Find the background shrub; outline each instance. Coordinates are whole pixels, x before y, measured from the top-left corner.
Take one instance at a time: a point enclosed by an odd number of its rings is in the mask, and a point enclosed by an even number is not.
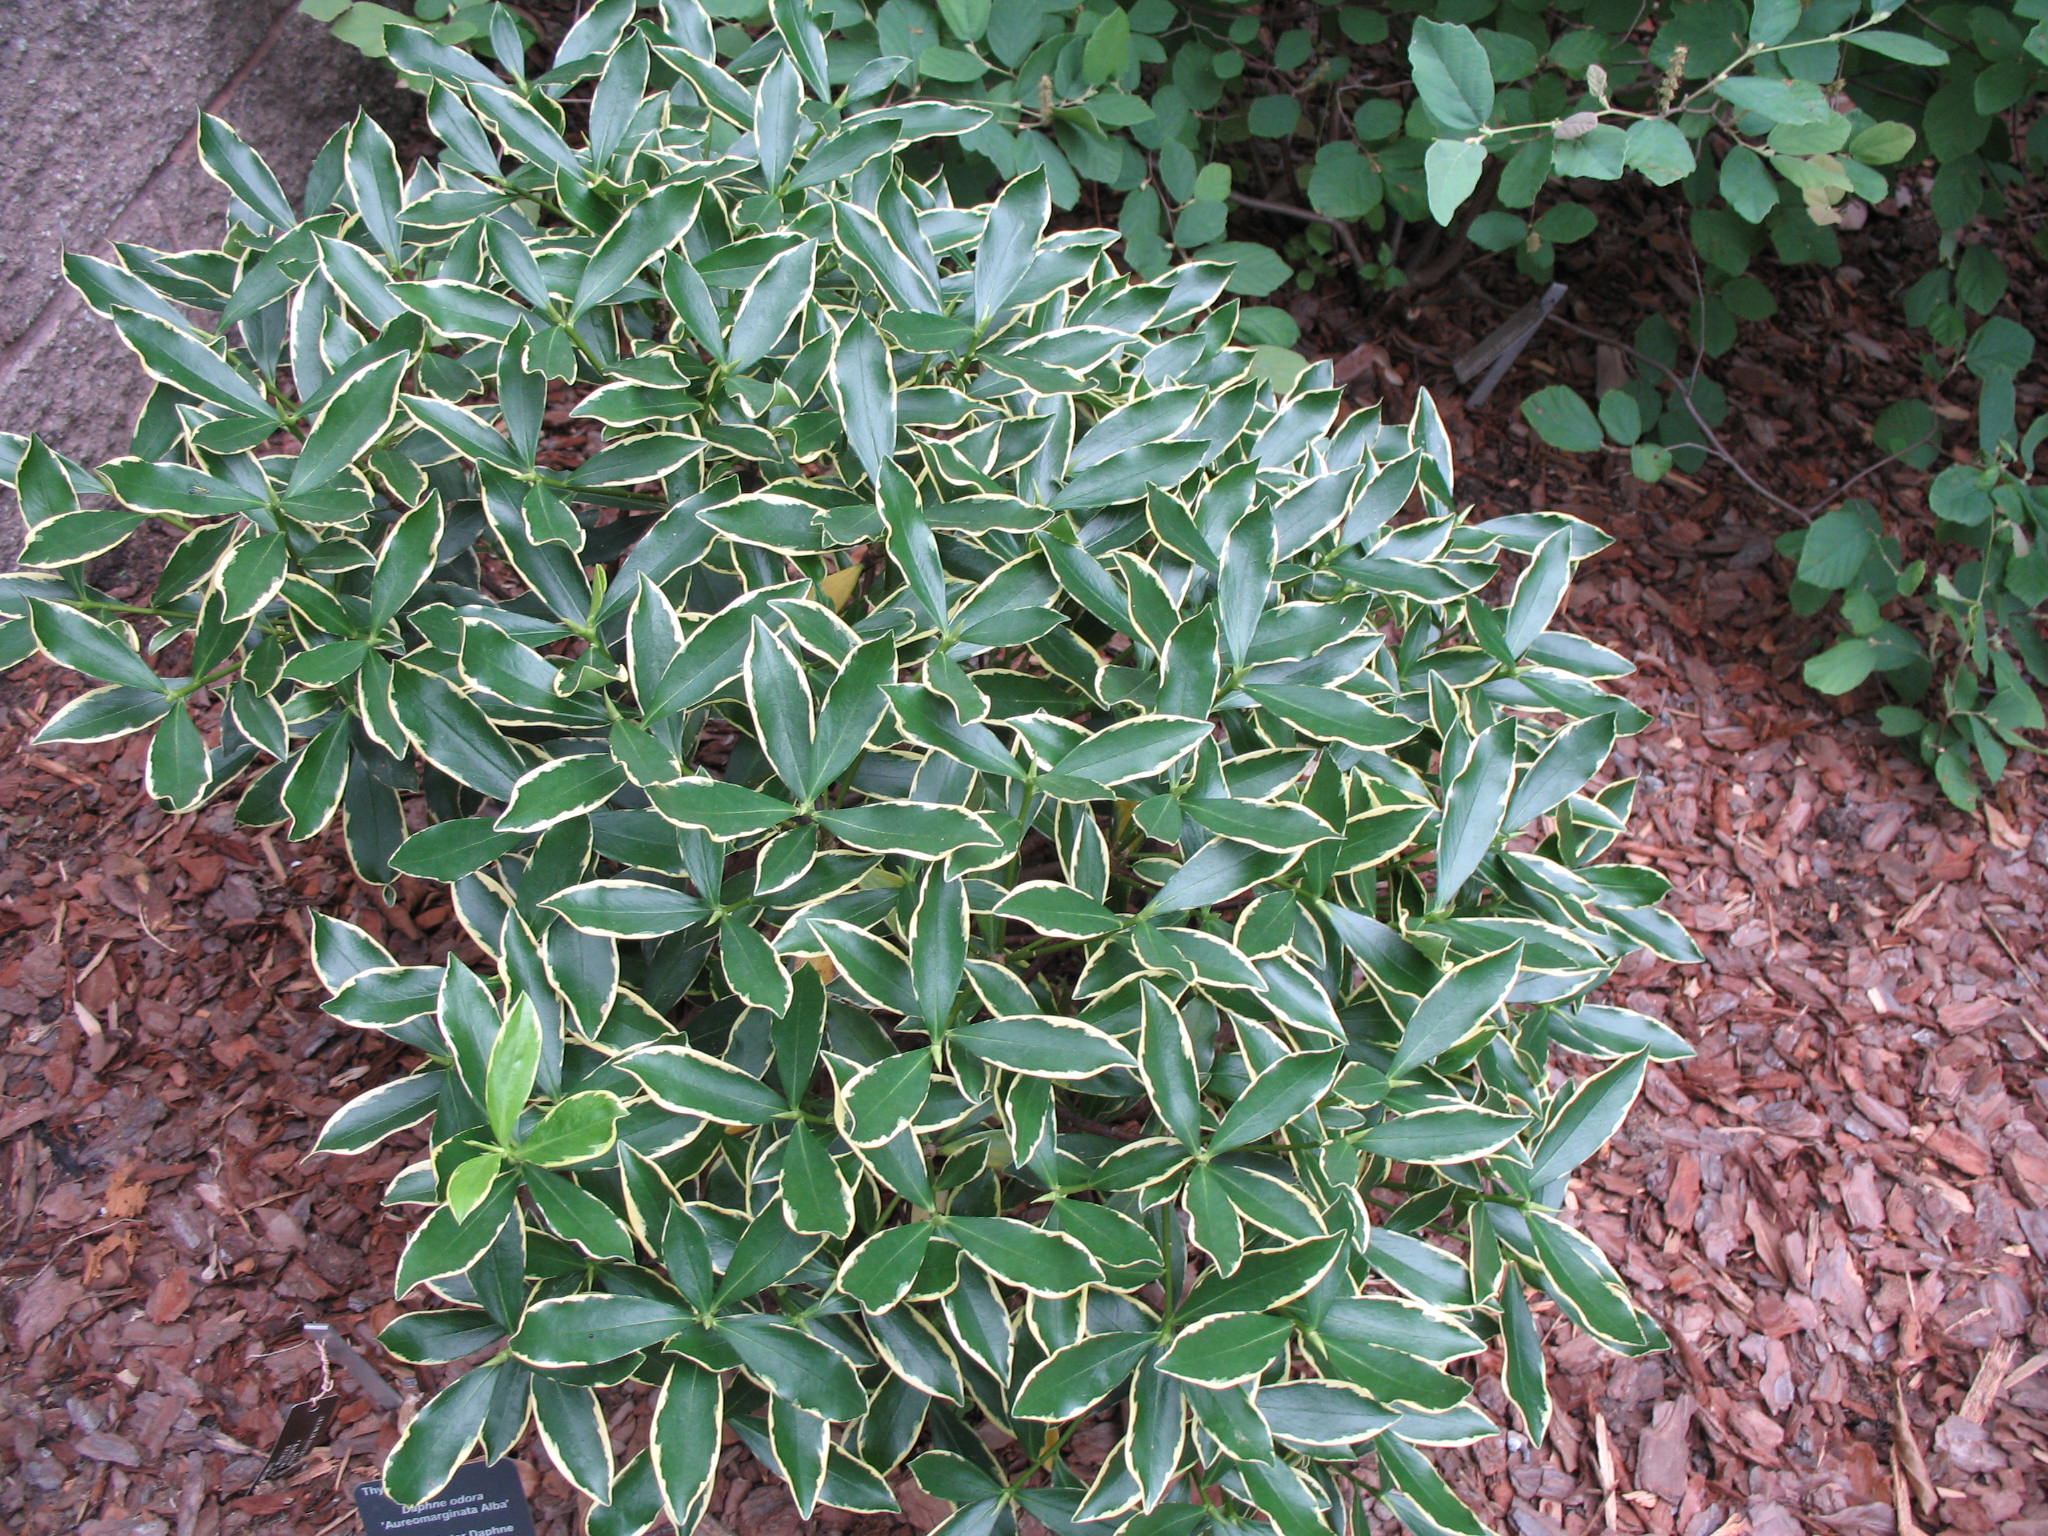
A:
[[[367,118],[328,146],[300,212],[226,124],[204,124],[201,157],[235,197],[220,250],[71,259],[71,277],[159,381],[127,457],[92,470],[15,441],[34,571],[1,582],[9,659],[37,650],[101,684],[59,711],[43,742],[150,733],[149,788],[180,810],[235,788],[240,819],[308,838],[339,820],[360,872],[444,880],[486,966],[400,967],[359,929],[322,919],[315,954],[337,1018],[417,1048],[423,1065],[341,1110],[319,1145],[351,1153],[431,1118],[431,1147],[388,1191],[419,1216],[395,1283],[432,1299],[384,1335],[407,1361],[472,1364],[410,1421],[385,1475],[394,1497],[423,1499],[475,1451],[501,1457],[533,1427],[607,1533],[695,1523],[729,1422],[802,1508],[888,1509],[896,1466],[958,1508],[950,1532],[1006,1530],[1022,1510],[1063,1532],[1346,1529],[1361,1453],[1377,1457],[1379,1498],[1416,1531],[1476,1529],[1421,1450],[1494,1432],[1457,1364],[1498,1343],[1515,1412],[1538,1438],[1550,1412],[1533,1297],[1627,1353],[1663,1343],[1598,1249],[1556,1214],[1570,1175],[1619,1125],[1651,1062],[1686,1054],[1662,1024],[1588,998],[1631,952],[1693,958],[1653,871],[1601,861],[1626,826],[1633,781],[1594,785],[1616,737],[1646,721],[1602,688],[1627,662],[1550,627],[1597,530],[1553,513],[1470,520],[1431,404],[1405,426],[1341,406],[1323,365],[1275,383],[1210,264],[1124,276],[1101,229],[1052,233],[1042,171],[965,206],[903,164],[987,122],[979,107],[877,100],[886,71],[834,85],[822,36],[794,5],[755,39],[674,4],[595,6],[542,80],[504,80],[416,31],[388,34],[446,149],[408,174]],[[177,536],[151,603],[120,604],[89,584],[89,564],[148,523]],[[602,447],[571,469],[542,453],[550,400],[605,428]],[[652,1396],[652,1440],[620,1460],[605,1429],[614,1393]],[[1122,1433],[1092,1480],[1067,1462],[1067,1437],[1099,1408]]]

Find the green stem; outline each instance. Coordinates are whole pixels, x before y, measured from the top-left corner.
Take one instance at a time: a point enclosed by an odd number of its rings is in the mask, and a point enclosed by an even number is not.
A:
[[[193,680],[184,687],[171,693],[172,700],[181,701],[194,695],[218,681],[239,671],[241,663],[238,661],[224,666],[206,678]]]

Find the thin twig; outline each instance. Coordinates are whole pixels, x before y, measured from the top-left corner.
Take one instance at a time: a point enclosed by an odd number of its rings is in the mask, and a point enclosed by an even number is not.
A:
[[[1332,229],[1363,280],[1366,261],[1353,229],[1347,221],[1316,211],[1233,191],[1229,194],[1232,201],[1245,207],[1307,222],[1323,224]]]
[[[1707,445],[1715,455],[1728,464],[1751,489],[1782,510],[1796,517],[1802,515],[1802,509],[1771,490],[1759,481],[1725,445],[1694,403],[1686,383],[1674,369],[1617,338],[1593,330],[1560,316],[1553,316],[1553,323],[1564,330],[1600,344],[1613,346],[1642,362],[1658,369],[1679,386],[1673,392],[1708,441]]]
[[[1802,517],[1809,522],[1830,502],[1838,498],[1850,488],[1880,470],[1916,451],[1921,447],[1936,441],[1938,437],[1938,428],[1916,441],[1872,463],[1835,487],[1825,496],[1802,511]]]
[[[1575,323],[1561,316],[1552,315],[1551,324],[1599,344],[1613,346],[1645,364],[1657,368],[1679,386],[1673,393],[1708,440],[1707,447],[1734,471],[1752,490],[1801,522],[1810,523],[1823,510],[1852,487],[1936,439],[1938,429],[1866,466],[1811,504],[1802,507],[1771,491],[1749,471],[1705,420],[1674,369],[1621,340]]]

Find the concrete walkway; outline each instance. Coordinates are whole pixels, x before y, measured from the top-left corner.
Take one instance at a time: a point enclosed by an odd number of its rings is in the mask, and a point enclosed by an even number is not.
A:
[[[60,450],[91,464],[122,452],[148,388],[139,366],[108,325],[83,307],[62,277],[60,261],[66,249],[106,255],[113,239],[174,251],[217,242],[227,194],[198,166],[194,130],[202,109],[223,117],[265,155],[293,195],[326,137],[366,104],[387,120],[405,114],[404,96],[382,64],[364,59],[284,0],[53,0],[40,6],[16,5],[0,34],[0,430],[39,433]],[[20,519],[9,497],[0,517],[0,569],[11,569],[20,548]]]

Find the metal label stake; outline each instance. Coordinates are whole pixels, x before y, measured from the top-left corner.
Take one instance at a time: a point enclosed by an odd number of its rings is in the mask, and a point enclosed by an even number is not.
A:
[[[1568,291],[1566,283],[1551,283],[1540,296],[1516,312],[1453,362],[1453,370],[1461,384],[1469,382],[1474,376],[1484,374],[1466,401],[1469,408],[1476,408],[1483,404]]]
[[[326,1324],[306,1324],[304,1332],[320,1344],[324,1351],[331,1351],[367,1398],[378,1407],[388,1411],[395,1411],[401,1406],[402,1398],[336,1329]]]

